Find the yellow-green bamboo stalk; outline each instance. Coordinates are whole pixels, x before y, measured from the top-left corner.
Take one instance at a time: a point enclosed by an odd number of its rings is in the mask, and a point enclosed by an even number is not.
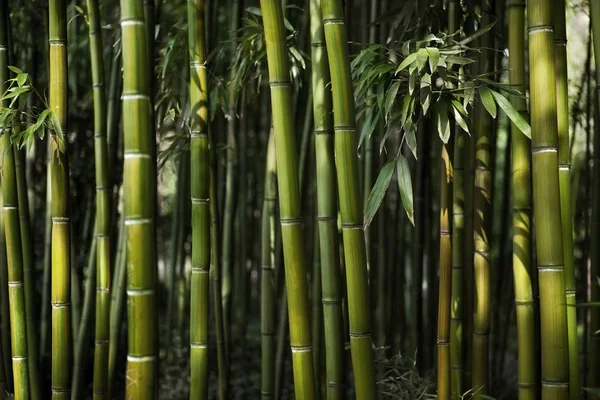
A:
[[[553,7],[554,38],[555,50],[557,126],[558,138],[559,176],[562,236],[564,263],[564,268],[567,311],[567,325],[568,335],[570,400],[579,400],[579,378],[577,332],[576,295],[574,264],[573,233],[573,218],[571,202],[570,144],[569,137],[568,75],[567,68],[567,46],[565,4],[565,0],[554,0]]]
[[[323,312],[325,328],[325,369],[326,395],[329,400],[343,399],[344,395],[344,334],[342,304],[342,281],[339,256],[337,217],[337,197],[334,152],[334,134],[332,116],[332,100],[329,88],[330,77],[320,0],[311,0],[310,4],[313,107],[314,120],[317,191],[317,215],[320,243],[321,277]]]
[[[493,137],[493,120],[480,101],[476,107],[476,131],[474,136],[475,144],[474,200],[473,234],[474,240],[474,277],[475,281],[473,332],[473,342],[472,387],[478,400],[481,395],[487,395],[489,388],[489,343],[490,321],[490,295],[491,273],[490,245],[489,240],[491,236],[491,200],[493,159],[492,155]],[[494,55],[493,51],[494,39],[492,33],[487,33],[479,40],[482,51],[479,58],[479,73],[488,73],[494,70]],[[481,0],[482,27],[494,21],[492,5],[490,0]]]
[[[542,399],[562,400],[569,398],[569,368],[567,330],[567,316],[565,296],[564,259],[562,241],[559,182],[555,60],[553,27],[551,26],[553,9],[551,0],[531,0],[527,4],[529,38],[530,82],[530,101],[532,136],[532,167],[534,216],[536,223],[536,242],[540,298],[541,342],[541,365]]]
[[[591,232],[590,258],[591,278],[588,301],[595,302],[600,301],[600,289],[597,282],[600,260],[600,162],[600,128],[595,123],[593,140],[594,150],[594,172]],[[586,386],[596,388],[600,386],[600,358],[599,354],[600,348],[600,311],[592,306],[588,311],[589,315],[587,359],[587,377]],[[600,57],[595,55],[600,55],[600,2],[593,0],[590,3],[590,11],[595,59],[596,83],[600,75]],[[597,107],[600,107],[600,87],[596,87],[596,99]],[[596,396],[591,399],[598,400],[600,396]]]
[[[275,383],[275,301],[276,297],[274,269],[275,265],[276,208],[277,196],[276,158],[274,136],[272,128],[268,140],[264,188],[264,194],[261,233],[261,338],[261,398],[265,400],[274,399]]]
[[[519,400],[532,400],[536,398],[535,325],[535,311],[533,289],[533,269],[531,263],[531,182],[530,161],[531,141],[519,131],[516,126],[511,125],[512,171],[512,183],[513,203],[512,207],[513,243],[513,266],[515,299],[517,319],[518,359],[518,380]],[[514,89],[525,92],[525,64],[524,60],[525,26],[525,2],[521,0],[509,0],[508,18],[509,80]],[[511,101],[515,109],[524,115],[527,111],[526,99],[516,96],[512,96]]]
[[[273,123],[275,139],[279,200],[289,314],[290,341],[292,350],[292,362],[294,374],[294,384],[296,399],[315,399],[310,320],[309,297],[305,263],[300,198],[297,148],[294,130],[294,120],[292,114],[292,103],[290,74],[282,4],[279,0],[260,0],[265,34],[271,97]]]
[[[452,151],[447,144],[442,144],[440,168],[440,235],[439,244],[440,248],[439,263],[439,287],[437,333],[437,392],[439,400],[449,400],[451,392],[450,333],[452,280],[453,270],[452,248],[450,222],[451,218],[451,204],[453,173],[453,168],[450,154]]]
[[[66,153],[67,111],[67,55],[66,32],[67,25],[65,0],[49,0],[49,17],[50,69],[49,90],[50,110],[56,115],[56,123],[50,137],[50,166],[51,180],[52,250],[51,293],[52,315],[52,399],[70,399],[72,348],[71,306],[70,302],[71,290],[71,248],[70,200],[68,158]],[[58,135],[59,129],[63,132],[63,138]]]
[[[3,355],[2,364],[4,366],[7,390],[12,393],[13,381],[11,351],[11,346],[9,309],[8,288],[8,275],[6,255],[5,228],[3,213],[0,212],[0,284],[3,289],[0,292],[0,315],[2,327],[2,349]],[[1,189],[3,185],[0,179],[0,207],[3,203],[3,197]]]
[[[190,399],[208,399],[208,317],[209,295],[210,244],[209,171],[208,108],[205,31],[205,9],[206,5],[204,0],[188,0],[188,40],[190,71],[191,141],[191,195],[192,229],[192,252],[190,326],[190,362],[191,382]]]
[[[357,153],[358,140],[355,128],[355,109],[346,31],[343,15],[342,0],[322,0],[321,3],[330,71],[334,114],[335,152],[340,210],[343,236],[346,271],[351,352],[357,398],[370,399],[376,396],[372,348],[370,299],[366,263],[365,247]]]
[[[127,245],[128,345],[126,398],[137,399],[154,399],[157,394],[158,347],[157,336],[158,332],[156,283],[157,279],[155,217],[156,201],[156,184],[152,111],[152,103],[150,95],[150,72],[146,30],[144,16],[144,8],[141,0],[121,0],[121,18],[123,61],[123,117],[124,147],[124,171],[123,192]]]
[[[104,81],[104,64],[98,0],[87,0],[88,16],[94,107],[94,136],[96,183],[96,228],[95,232],[96,240],[96,299],[94,367],[93,390],[94,399],[100,400],[110,398],[107,391],[108,379],[108,359],[109,339],[111,262],[110,232],[112,191],[109,185],[106,110],[106,103]]]

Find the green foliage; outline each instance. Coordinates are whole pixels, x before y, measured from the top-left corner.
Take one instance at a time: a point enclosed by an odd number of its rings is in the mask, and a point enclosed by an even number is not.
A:
[[[407,357],[398,354],[389,359],[382,360],[383,367],[385,371],[378,385],[382,400],[415,400],[434,399],[437,397],[429,393],[434,389],[434,384],[426,378],[419,376],[415,362]]]
[[[481,101],[486,111],[496,119],[498,106],[526,136],[530,137],[530,128],[525,118],[517,111],[500,91],[516,95],[522,95],[508,86],[492,81],[489,75],[469,75],[467,66],[475,62],[475,56],[479,50],[468,46],[473,40],[489,32],[493,24],[481,28],[472,35],[457,41],[454,36],[444,33],[430,34],[421,40],[407,40],[395,49],[376,44],[369,45],[352,61],[352,70],[355,87],[355,97],[359,110],[358,116],[364,118],[358,146],[372,135],[379,122],[383,121],[384,132],[380,145],[380,151],[384,150],[390,135],[400,135],[400,148],[406,143],[415,158],[417,153],[417,128],[423,118],[431,118],[441,142],[446,143],[450,140],[453,122],[469,134],[474,101]],[[388,188],[389,180],[378,179],[372,190],[365,220],[367,226],[382,201],[377,195]],[[405,209],[412,222],[412,189],[400,187]],[[403,179],[404,184],[408,184],[411,179]],[[381,170],[380,178],[388,172]],[[398,155],[401,149],[393,149]],[[420,134],[427,135],[429,131]]]

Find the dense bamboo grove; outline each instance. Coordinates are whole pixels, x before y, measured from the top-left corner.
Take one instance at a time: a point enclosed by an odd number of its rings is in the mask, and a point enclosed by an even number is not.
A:
[[[593,399],[600,398],[599,331],[600,185],[598,179],[600,119],[600,5],[598,1],[510,0],[391,1],[387,0],[130,0],[42,1],[0,0],[0,356],[0,399],[347,399]]]

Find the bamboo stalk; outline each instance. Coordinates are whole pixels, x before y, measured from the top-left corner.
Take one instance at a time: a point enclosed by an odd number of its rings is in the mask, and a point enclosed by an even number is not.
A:
[[[152,104],[150,91],[151,83],[151,71],[147,62],[149,58],[143,5],[141,0],[121,0],[121,18],[123,57],[123,115],[128,117],[123,119],[124,143],[124,208],[127,244],[128,343],[126,398],[148,399],[157,398],[158,343],[157,336],[158,325],[156,285],[157,277],[156,250],[156,232],[155,227],[156,207],[155,140],[153,134]]]
[[[315,399],[314,377],[313,373],[308,286],[306,278],[300,199],[298,164],[293,121],[291,88],[283,13],[281,2],[277,0],[260,0],[263,16],[267,53],[276,153],[280,214],[284,253],[286,282],[289,312],[289,326],[296,399]]]
[[[347,41],[343,15],[342,0],[323,0],[321,3],[326,43],[331,74],[331,81],[334,116],[334,143],[337,173],[337,178],[344,245],[348,300],[351,350],[357,398],[375,398],[375,382],[372,349],[370,303],[363,228],[357,153],[357,137],[355,129],[355,119],[354,100]]]
[[[493,135],[493,119],[485,109],[481,101],[477,105],[476,111],[477,119],[475,138],[474,209],[473,231],[474,239],[474,272],[475,286],[473,332],[473,344],[472,387],[476,393],[476,398],[480,399],[479,395],[487,395],[489,391],[489,348],[491,263],[489,238],[491,237],[491,194],[493,182],[492,172],[493,164],[492,146],[494,142]],[[483,49],[479,59],[479,73],[488,73],[494,69],[494,55],[492,50],[494,42],[493,34],[488,33],[481,38],[480,45]],[[482,27],[494,21],[493,8],[491,0],[483,0],[481,4],[482,20]]]
[[[519,400],[532,400],[536,398],[535,331],[535,312],[533,292],[533,271],[531,260],[531,183],[530,160],[531,142],[512,124],[511,130],[512,164],[512,191],[513,195],[512,222],[513,227],[512,242],[513,248],[512,252],[515,298],[517,318],[518,363]],[[525,86],[525,64],[524,60],[525,30],[525,2],[521,0],[510,0],[508,12],[509,24],[508,37],[509,59],[509,77],[510,83],[516,89],[524,92]],[[520,97],[512,96],[511,101],[516,110],[523,114],[527,113],[526,100]]]
[[[276,159],[274,137],[273,131],[271,130],[268,141],[265,176],[264,181],[264,194],[261,230],[262,234],[261,241],[261,367],[261,398],[265,400],[274,398],[275,384],[275,305],[276,295],[274,274],[275,260],[276,211],[277,193]]]
[[[209,296],[210,242],[209,174],[208,105],[205,32],[205,0],[189,0],[188,5],[189,56],[190,66],[191,145],[191,199],[192,221],[192,268],[191,272],[190,351],[191,382],[190,399],[208,399],[208,318]]]
[[[558,163],[559,165],[558,148],[555,62],[553,30],[551,26],[552,10],[552,2],[548,0],[528,1],[527,9],[529,36],[530,72],[530,101],[532,136],[532,167],[534,216],[536,223],[536,243],[540,298],[541,342],[541,365],[542,399],[567,399],[569,394],[568,350],[564,268],[563,247],[555,244],[562,242]]]
[[[52,280],[51,295],[52,315],[52,398],[57,400],[70,398],[72,351],[71,302],[71,243],[70,200],[68,158],[65,152],[66,143],[56,134],[59,127],[64,134],[67,130],[67,82],[66,7],[65,0],[49,0],[50,81],[49,88],[50,110],[55,113],[58,127],[55,126],[50,138],[51,201],[52,221]]]

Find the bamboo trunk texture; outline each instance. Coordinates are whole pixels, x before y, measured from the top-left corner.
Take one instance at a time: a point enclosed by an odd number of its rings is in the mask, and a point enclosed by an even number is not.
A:
[[[512,252],[515,298],[517,322],[518,360],[518,380],[519,400],[532,400],[536,398],[537,388],[536,370],[535,311],[533,289],[533,272],[531,254],[531,170],[530,161],[531,141],[512,124],[511,129],[512,175],[511,182],[513,195],[512,214]],[[521,0],[511,0],[509,4],[508,15],[509,82],[516,89],[525,92],[525,53],[524,49],[525,41],[525,2]],[[511,101],[515,109],[525,115],[527,111],[527,105],[525,99],[517,96],[512,96]]]
[[[94,138],[95,160],[96,190],[96,217],[95,228],[96,266],[96,296],[93,395],[95,399],[102,400],[110,398],[107,391],[108,381],[108,362],[110,315],[111,249],[110,236],[112,188],[109,183],[109,162],[107,138],[107,124],[106,99],[104,83],[104,67],[99,5],[97,0],[87,0],[91,65],[94,108]]]
[[[561,213],[562,236],[564,263],[565,289],[567,320],[569,363],[569,400],[579,400],[579,376],[578,355],[576,293],[574,263],[573,224],[573,217],[571,201],[571,180],[569,124],[568,86],[566,21],[564,0],[554,0],[553,5],[554,41],[556,81],[556,94],[557,98],[556,105],[557,116],[559,184]]]
[[[190,354],[191,382],[190,399],[208,399],[208,319],[209,297],[210,241],[210,209],[209,205],[210,171],[208,129],[208,94],[206,63],[205,14],[206,4],[204,0],[188,0],[188,43],[190,67],[191,149],[191,172],[190,176],[192,223],[192,251],[190,325]]]
[[[308,284],[307,284],[299,184],[298,159],[292,112],[292,103],[291,88],[282,3],[277,0],[260,0],[265,32],[273,121],[275,140],[281,228],[284,251],[285,274],[288,299],[290,339],[296,399],[315,399],[315,390],[312,357],[312,351]]]
[[[596,302],[600,300],[600,290],[597,280],[599,271],[600,259],[600,153],[600,126],[595,118],[593,142],[594,154],[593,182],[591,227],[590,252],[590,263],[589,302]],[[589,314],[587,360],[587,372],[586,387],[598,387],[600,383],[600,357],[598,353],[600,349],[600,311],[595,307],[591,307],[588,312]],[[590,2],[590,8],[594,54],[600,54],[600,3],[594,0]],[[596,78],[600,77],[600,57],[595,56]],[[600,110],[600,89],[596,88],[596,105]],[[592,399],[597,400],[600,396],[591,396]],[[593,115],[598,117],[598,111]]]
[[[532,168],[534,217],[536,222],[536,242],[540,300],[541,346],[541,394],[543,400],[550,399],[560,400],[569,398],[569,377],[567,329],[567,315],[565,297],[565,281],[563,247],[557,244],[562,242],[560,202],[556,91],[554,39],[552,24],[552,2],[548,0],[535,0],[527,2],[530,64],[530,102],[532,141]]]
[[[492,231],[491,226],[492,215],[491,208],[493,179],[493,156],[492,147],[495,142],[492,116],[485,109],[480,100],[476,107],[477,118],[474,135],[475,147],[474,195],[473,200],[474,209],[473,224],[474,255],[473,259],[475,288],[474,299],[472,370],[472,387],[475,392],[475,398],[478,399],[489,393],[489,353],[491,269],[491,247],[490,240]],[[478,73],[488,73],[494,70],[494,38],[491,33],[487,33],[480,39],[480,45],[483,49],[479,57],[479,68]],[[494,7],[491,0],[481,0],[482,27],[496,20],[493,14]]]
[[[317,192],[317,212],[318,234],[320,239],[319,252],[321,267],[321,281],[324,327],[326,399],[331,400],[344,399],[344,376],[344,334],[342,304],[342,279],[339,258],[340,254],[338,245],[336,176],[334,154],[334,134],[332,116],[332,104],[331,93],[327,86],[330,82],[330,77],[321,11],[320,0],[310,0],[313,107],[314,122]]]
[[[49,93],[50,109],[56,116],[56,123],[60,126],[55,126],[50,138],[50,144],[51,204],[51,241],[52,245],[51,254],[52,354],[52,398],[57,400],[70,399],[72,359],[71,292],[71,241],[70,196],[68,158],[66,152],[64,138],[67,131],[67,54],[66,31],[67,25],[65,0],[49,0],[49,23],[50,65]],[[63,134],[63,139],[58,134],[59,128]]]
[[[123,58],[123,116],[124,147],[124,169],[123,192],[127,245],[128,349],[126,373],[128,378],[126,389],[126,398],[139,399],[154,399],[157,393],[158,351],[158,331],[156,282],[157,278],[155,217],[156,213],[156,183],[154,149],[155,141],[153,134],[152,103],[150,93],[151,84],[148,49],[143,5],[141,0],[121,0],[121,19]]]
[[[357,398],[364,399],[375,398],[376,394],[372,347],[369,285],[367,273],[363,221],[357,153],[358,140],[355,125],[354,99],[346,31],[341,0],[322,0],[321,3],[327,51],[331,76],[332,100],[334,115],[334,148],[336,163],[338,192],[343,236],[347,287],[351,352]]]
[[[10,316],[8,293],[8,275],[6,255],[5,226],[4,217],[2,212],[0,212],[0,284],[3,290],[0,290],[0,307],[1,305],[0,315],[2,326],[2,350],[3,356],[2,363],[4,367],[6,380],[7,390],[12,393],[13,383],[12,358],[11,353]],[[0,183],[0,205],[3,205],[3,190],[1,190],[3,183]]]
[[[276,161],[274,137],[273,131],[271,130],[268,141],[266,165],[264,183],[265,187],[264,192],[261,233],[261,365],[261,398],[265,400],[274,399],[275,383],[275,306],[276,302],[275,269],[275,257],[276,215],[277,189]]]

